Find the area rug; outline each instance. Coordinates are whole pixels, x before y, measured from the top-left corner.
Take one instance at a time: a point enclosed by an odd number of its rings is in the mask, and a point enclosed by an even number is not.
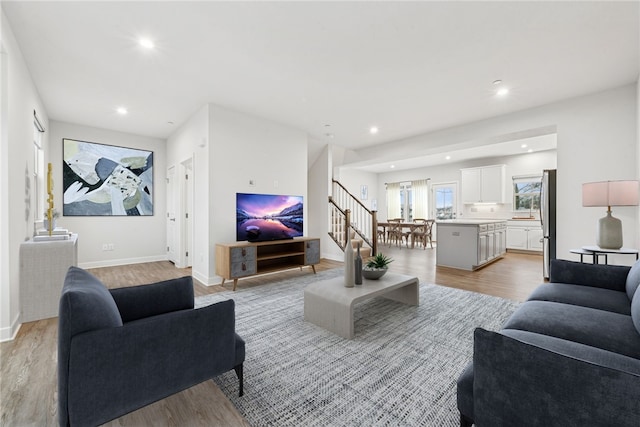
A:
[[[249,289],[204,296],[196,299],[196,305],[201,306],[231,298],[236,302],[236,329],[246,342],[246,359],[244,364],[245,392],[243,397],[237,397],[237,379],[232,371],[214,380],[252,426],[459,426],[459,417],[456,405],[456,379],[472,357],[474,327],[497,330],[519,303],[499,298],[430,284],[420,284],[420,306],[415,307],[380,298],[361,303],[355,307],[355,339],[349,341],[303,320],[303,290],[309,283],[342,275],[342,269],[334,269]]]

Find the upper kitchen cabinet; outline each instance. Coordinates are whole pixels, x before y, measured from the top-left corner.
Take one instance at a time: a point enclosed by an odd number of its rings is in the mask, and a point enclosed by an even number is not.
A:
[[[495,203],[500,204],[505,203],[505,187],[506,165],[494,165],[483,167],[461,169],[461,193],[463,204],[484,203]]]

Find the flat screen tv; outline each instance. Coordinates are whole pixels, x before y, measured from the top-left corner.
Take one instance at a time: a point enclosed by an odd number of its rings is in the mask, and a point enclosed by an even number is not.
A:
[[[236,233],[237,241],[248,241],[252,242],[290,239],[303,235],[303,196],[260,194],[236,193]]]

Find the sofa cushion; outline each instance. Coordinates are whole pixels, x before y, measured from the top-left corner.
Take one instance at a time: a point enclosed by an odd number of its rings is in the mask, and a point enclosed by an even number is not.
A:
[[[636,292],[632,301],[631,308],[631,315],[633,323],[639,335],[640,333],[640,292]]]
[[[557,259],[551,260],[549,281],[553,283],[564,283],[581,285],[607,289],[624,292],[630,266],[621,266],[597,264],[589,264],[572,261]]]
[[[529,301],[522,304],[505,324],[503,329],[514,329],[528,331],[559,338],[614,352],[638,359],[640,359],[640,336],[634,325],[631,316],[580,306],[544,301]]]
[[[626,292],[628,297],[631,302],[640,284],[640,261],[637,261],[631,268],[627,276],[626,285]]]
[[[96,277],[84,270],[76,267],[70,267],[66,275],[61,297],[59,314],[62,327],[67,328],[66,333],[70,337],[82,332],[105,328],[123,326],[122,320],[118,309],[113,298],[107,288]]]
[[[119,310],[123,323],[176,311],[194,308],[194,300],[193,281],[191,276],[183,277],[150,284],[112,289],[109,290]]]
[[[614,312],[627,315],[631,315],[631,305],[626,293],[612,290],[572,284],[560,283],[550,283],[541,285],[533,291],[528,300],[548,301],[576,305]]]

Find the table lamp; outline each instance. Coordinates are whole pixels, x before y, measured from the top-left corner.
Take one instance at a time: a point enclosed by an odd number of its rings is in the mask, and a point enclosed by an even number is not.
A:
[[[608,207],[607,215],[599,220],[598,223],[596,242],[599,247],[606,249],[619,249],[623,246],[623,241],[621,220],[612,216],[611,206],[637,206],[639,202],[639,182],[636,180],[626,180],[624,181],[609,181],[585,183],[582,187],[582,205],[585,207]]]

